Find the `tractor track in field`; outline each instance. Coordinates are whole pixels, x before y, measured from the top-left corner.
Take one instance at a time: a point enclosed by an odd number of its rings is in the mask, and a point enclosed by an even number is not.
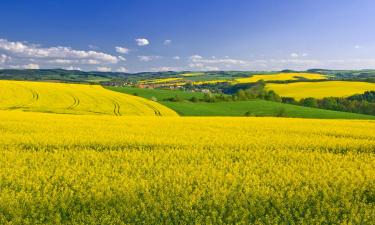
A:
[[[154,106],[151,104],[144,102],[145,105],[153,110],[156,116],[162,116],[161,112]]]
[[[114,115],[119,116],[121,116],[120,109],[120,105],[118,101],[114,99],[112,99],[112,102],[114,106],[114,111],[113,109]]]
[[[66,108],[70,110],[74,109],[80,105],[80,101],[79,98],[78,98],[73,95],[70,96],[72,97],[74,102],[73,103],[73,104],[68,107]]]
[[[22,104],[15,105],[7,108],[7,109],[12,110],[23,108],[25,108],[30,105],[39,100],[39,94],[38,92],[34,90],[29,88],[24,88],[29,91],[32,95],[31,99],[27,102]]]

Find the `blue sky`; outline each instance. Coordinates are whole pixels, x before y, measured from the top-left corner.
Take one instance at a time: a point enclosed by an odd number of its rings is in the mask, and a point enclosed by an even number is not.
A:
[[[59,68],[89,70],[136,72],[143,71],[186,70],[268,70],[321,68],[344,69],[358,69],[375,68],[375,2],[371,0],[220,0],[158,0],[140,1],[114,0],[108,1],[90,0],[62,0],[58,1],[20,0],[1,0],[0,5],[0,68]]]

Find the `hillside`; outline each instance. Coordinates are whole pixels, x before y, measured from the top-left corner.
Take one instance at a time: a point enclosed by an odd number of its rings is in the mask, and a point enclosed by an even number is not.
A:
[[[367,91],[375,90],[375,83],[362,82],[344,81],[326,81],[322,82],[300,82],[285,84],[267,84],[266,88],[274,91],[281,96],[286,97],[292,97],[296,99],[311,97],[317,98],[332,97],[347,97],[355,94],[359,94],[363,93]]]
[[[341,119],[375,119],[375,116],[343,112],[319,109],[275,102],[260,100],[253,100],[249,101],[224,102],[212,103],[201,102],[199,103],[183,102],[160,102],[183,116],[273,116],[303,118]]]
[[[260,80],[269,81],[278,81],[299,80],[316,80],[327,79],[327,77],[321,74],[313,73],[275,73],[277,74],[258,75],[254,75],[248,78],[240,78],[235,80],[235,82],[240,83],[249,83],[256,82]]]
[[[181,99],[188,100],[194,96],[199,98],[203,98],[203,93],[178,91],[169,90],[149,89],[126,87],[106,87],[112,90],[130,94],[136,94],[142,97],[149,99],[155,98],[159,100],[160,103],[174,110],[183,116],[245,116],[245,114],[251,116],[278,116],[304,118],[321,118],[330,119],[334,118],[339,119],[375,119],[375,116],[327,110],[293,105],[261,100],[227,102],[209,103],[203,102],[195,103],[188,101],[177,102],[163,101],[164,100],[178,95]]]
[[[63,83],[33,82],[25,81],[0,81],[0,110],[10,110],[27,111],[56,113],[73,114],[103,114],[120,116],[125,115],[166,116],[174,116],[177,114],[168,108],[157,103],[143,98],[119,93],[107,90],[98,85],[69,84]]]

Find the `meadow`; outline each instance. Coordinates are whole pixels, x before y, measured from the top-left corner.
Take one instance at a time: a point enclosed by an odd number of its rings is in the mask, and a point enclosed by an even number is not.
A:
[[[375,83],[362,82],[348,81],[326,81],[322,82],[300,82],[284,84],[267,84],[266,88],[274,91],[281,96],[288,97],[292,97],[298,100],[302,98],[313,97],[319,99],[326,97],[347,97],[356,94],[361,94],[367,91],[375,90]]]
[[[155,102],[139,97],[130,95],[122,94],[105,89],[98,85],[88,85],[60,83],[37,82],[17,81],[0,81],[0,109],[5,110],[13,110],[71,114],[103,114],[121,116],[128,115],[161,116],[176,116],[176,113],[168,108]]]
[[[71,115],[10,111],[0,111],[0,213],[0,224],[151,224],[159,223],[170,224],[352,224],[371,224],[375,219],[375,132],[375,123],[370,121],[272,118],[126,117],[87,115]]]
[[[196,103],[188,102],[175,102],[165,101],[160,103],[172,109],[182,116],[255,116],[259,117],[266,116],[302,118],[310,118],[333,119],[369,119],[374,120],[375,116],[353,113],[328,110],[306,107],[295,105],[262,100],[250,100],[246,101],[222,102],[211,103],[203,102]]]

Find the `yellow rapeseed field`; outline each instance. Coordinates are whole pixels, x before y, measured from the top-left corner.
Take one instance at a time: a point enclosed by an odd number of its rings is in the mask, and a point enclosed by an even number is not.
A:
[[[138,83],[142,84],[158,84],[174,82],[183,81],[183,78],[180,78],[174,77],[172,78],[167,78],[155,79],[143,80]]]
[[[110,91],[98,85],[67,84],[63,83],[32,82],[22,81],[0,81],[0,109],[5,110],[15,110],[76,114],[107,114],[121,116],[121,115],[172,116],[178,115],[170,109],[155,102],[138,97]]]
[[[227,82],[231,83],[233,81],[229,80],[219,79],[221,80],[213,80],[197,81],[193,82],[194,85],[211,84],[222,83]]]
[[[300,82],[285,84],[267,84],[266,87],[267,88],[274,91],[281,96],[290,97],[297,99],[305,98],[310,97],[318,98],[331,97],[346,97],[351,95],[364,93],[366,91],[375,91],[375,83],[360,82],[342,81],[326,81],[322,82]]]
[[[375,127],[374,121],[322,120],[277,118],[163,117],[123,117],[88,115],[71,115],[10,111],[0,111],[0,224],[162,224],[372,224],[375,220]]]
[[[193,73],[185,73],[181,74],[181,76],[186,77],[190,77],[201,76],[205,75],[205,73],[199,72],[193,72],[195,73],[191,72]]]
[[[293,80],[297,80],[303,78],[311,80],[314,80],[327,79],[327,77],[321,74],[309,73],[279,73],[275,74],[271,74],[267,75],[268,74],[258,75],[254,75],[248,78],[240,78],[235,80],[236,83],[251,83],[256,82],[260,80],[269,81],[278,81]]]

